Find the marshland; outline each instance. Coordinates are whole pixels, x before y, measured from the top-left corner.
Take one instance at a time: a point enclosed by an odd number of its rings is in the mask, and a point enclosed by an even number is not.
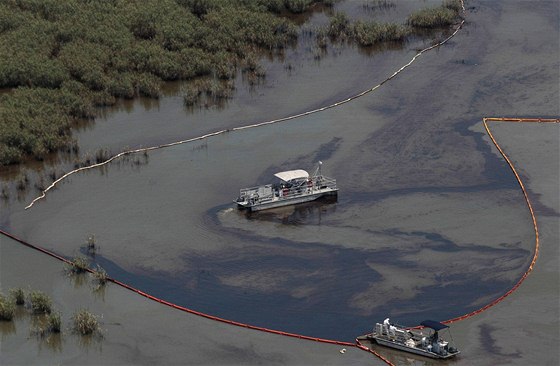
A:
[[[31,149],[18,151],[19,165],[5,165],[2,178],[7,197],[1,200],[0,228],[71,259],[86,257],[92,270],[98,265],[110,276],[179,305],[242,322],[319,337],[350,341],[386,316],[412,326],[425,318],[444,320],[474,310],[508,290],[526,270],[534,249],[534,235],[523,198],[511,173],[484,133],[480,118],[492,115],[558,116],[558,39],[556,2],[466,1],[465,25],[449,43],[421,56],[409,68],[374,92],[336,108],[267,127],[232,132],[212,138],[121,159],[100,169],[74,174],[27,211],[23,208],[39,193],[35,186],[41,174],[49,183],[89,155],[90,163],[100,160],[125,149],[157,145],[219,130],[277,118],[327,105],[379,84],[424,48],[449,35],[456,23],[429,31],[413,27],[411,15],[424,8],[453,9],[440,1],[342,1],[309,5],[302,13],[293,13],[283,1],[279,9],[254,8],[285,26],[282,41],[271,47],[252,44],[254,58],[246,69],[241,56],[227,73],[212,63],[209,73],[167,81],[156,74],[160,97],[140,93],[129,69],[134,98],[112,95],[108,84],[97,90],[71,75],[58,86],[12,85],[2,95],[14,109],[29,97],[54,101],[62,94],[88,104],[90,122],[62,107],[53,111],[67,141],[46,151],[62,152],[41,157]],[[16,287],[41,291],[52,299],[55,314],[61,313],[62,339],[48,343],[29,336],[33,318],[25,313],[1,324],[3,360],[13,364],[80,363],[142,364],[146,363],[245,364],[383,364],[380,360],[355,348],[341,354],[340,347],[259,333],[181,313],[108,283],[98,292],[94,275],[69,274],[60,262],[1,237],[2,294]],[[512,297],[477,317],[453,325],[453,334],[464,353],[456,362],[465,364],[526,363],[530,360],[555,363],[555,354],[533,354],[524,344],[537,341],[530,337],[501,337],[515,329],[533,329],[544,321],[528,308],[557,314],[557,288],[548,284],[558,266],[557,243],[558,205],[551,183],[558,181],[557,126],[519,126],[494,126],[497,137],[526,175],[542,230],[542,254],[532,275]],[[273,171],[296,168],[311,169],[319,159],[342,188],[337,201],[248,216],[233,209],[231,202],[240,187],[268,181]],[[71,331],[74,315],[85,308],[99,321],[102,336],[82,336]],[[355,34],[375,30],[374,22],[406,32],[405,38],[367,45],[378,36],[361,33],[365,45]],[[204,90],[206,84],[224,83],[230,92],[222,103]],[[168,55],[156,28],[154,38],[137,40]],[[186,103],[185,92],[198,83],[204,86],[191,106]],[[558,342],[557,334],[548,332],[543,341],[552,349]],[[411,361],[389,351],[384,354],[397,364]],[[503,352],[491,352],[483,345],[489,339]],[[26,2],[6,2],[1,5],[12,9]],[[77,97],[66,84],[87,95]],[[87,251],[92,232],[95,251]],[[194,13],[193,23],[206,20]],[[29,93],[23,100],[11,99]]]

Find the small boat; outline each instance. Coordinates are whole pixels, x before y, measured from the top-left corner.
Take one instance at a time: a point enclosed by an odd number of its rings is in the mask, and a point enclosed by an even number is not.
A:
[[[425,335],[423,330],[416,328],[408,328],[390,323],[389,318],[386,318],[383,323],[376,323],[375,328],[372,333],[358,338],[359,339],[367,339],[380,345],[436,359],[445,359],[453,357],[461,353],[458,349],[445,340],[440,337],[439,332],[450,327],[440,322],[429,320],[421,321],[421,326],[430,329]]]
[[[325,196],[336,196],[338,191],[335,179],[322,175],[321,170],[322,162],[319,162],[317,169],[312,175],[302,169],[279,172],[273,175],[279,179],[279,183],[241,189],[239,197],[234,202],[242,209],[247,209],[251,211],[256,211],[307,202],[312,201]]]

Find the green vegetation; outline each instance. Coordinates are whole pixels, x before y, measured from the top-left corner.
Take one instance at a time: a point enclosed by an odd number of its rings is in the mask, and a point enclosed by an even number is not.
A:
[[[10,292],[10,297],[14,300],[16,305],[23,305],[25,302],[25,293],[23,289],[21,288],[18,288],[14,289],[10,289],[9,294]]]
[[[411,29],[403,25],[392,23],[380,23],[373,21],[367,22],[359,20],[352,23],[344,13],[337,12],[330,18],[330,22],[326,29],[322,29],[318,31],[316,36],[319,47],[323,48],[326,47],[325,38],[327,35],[333,40],[352,40],[362,47],[371,46],[377,43],[384,42],[400,42],[405,41],[407,36],[411,33]]]
[[[102,288],[106,284],[108,279],[108,275],[106,271],[99,265],[98,264],[93,274],[94,279],[97,284],[96,290]]]
[[[460,0],[446,0],[440,7],[427,8],[417,11],[409,16],[407,22],[410,26],[418,28],[435,28],[448,26],[452,24],[460,17],[461,5]]]
[[[49,337],[53,334],[62,332],[63,325],[61,312],[52,310],[52,302],[51,298],[41,291],[29,291],[28,313],[32,315],[30,333],[41,338]],[[23,305],[25,302],[25,291],[21,288],[9,289],[9,296],[5,296],[0,292],[0,321],[12,321],[16,313],[16,305]],[[72,318],[73,324],[73,330],[82,335],[87,335],[96,333],[100,333],[100,329],[98,317],[86,310],[80,310],[74,314]],[[107,273],[99,266],[97,266],[97,280],[100,287],[106,283],[107,279]]]
[[[87,335],[99,332],[100,329],[98,320],[96,316],[85,309],[82,309],[75,313],[72,318],[73,322],[73,327],[74,331],[82,335]]]
[[[4,296],[1,292],[0,295],[0,321],[11,321],[13,318],[15,314],[15,305],[13,301],[10,301],[9,297]]]
[[[67,273],[72,274],[81,274],[86,272],[89,268],[89,261],[87,258],[83,257],[75,257],[71,262],[66,264],[65,268]]]
[[[327,6],[331,6],[334,4],[334,0],[324,0],[320,1],[306,0],[284,0],[283,4],[290,12],[295,13],[302,13],[306,11],[315,3],[322,3]],[[270,2],[272,3],[276,2],[277,4],[282,2],[278,0]],[[279,8],[276,4],[275,9]]]
[[[61,316],[60,312],[54,312],[50,314],[49,315],[47,321],[47,328],[49,332],[57,333],[61,333],[62,325]]]
[[[78,154],[78,146],[71,133],[71,129],[79,119],[92,119],[96,117],[97,107],[112,105],[120,98],[133,98],[139,96],[158,98],[162,81],[190,80],[183,96],[186,107],[223,105],[234,94],[233,79],[240,69],[251,85],[258,83],[266,74],[257,62],[263,52],[279,53],[297,39],[297,27],[283,15],[307,11],[316,4],[331,6],[334,0],[124,0],[99,1],[81,0],[3,0],[0,5],[0,88],[11,88],[0,95],[0,166],[18,163],[28,156],[41,160],[49,153],[59,151]],[[447,26],[459,18],[460,0],[445,0],[440,7],[422,10],[411,15],[407,22],[408,26],[357,21],[353,25],[343,13],[335,13],[326,29],[317,31],[318,48],[327,48],[327,38],[354,41],[363,47],[386,41],[404,41],[412,29]],[[110,156],[109,151],[101,149],[93,155],[75,159],[75,167],[103,161]],[[367,6],[372,9],[393,6],[392,1],[376,0]],[[23,192],[30,182],[23,177],[16,184],[16,189]],[[47,184],[44,180],[36,185],[39,190]],[[8,196],[4,189],[2,197]]]
[[[334,39],[339,38],[344,38],[350,34],[350,21],[346,15],[341,12],[336,12],[331,18],[327,29],[327,33],[330,37]]]
[[[0,2],[0,47],[3,55],[0,59],[0,88],[14,88],[0,97],[0,166],[20,162],[26,155],[41,159],[50,152],[65,150],[76,153],[70,130],[77,118],[90,119],[96,117],[95,107],[114,104],[117,98],[132,98],[140,95],[158,98],[162,81],[196,78],[202,76],[223,80],[231,79],[245,59],[263,51],[281,50],[297,38],[297,29],[290,21],[275,14],[284,11],[301,12],[311,5],[323,1],[211,0],[149,0],[143,1],[123,0],[105,1],[67,0],[16,0]],[[223,92],[213,89],[212,97],[225,98],[231,91],[226,85]]]
[[[50,314],[52,310],[52,302],[51,298],[47,295],[40,291],[34,291],[30,293],[30,302],[32,310],[34,314]]]
[[[360,21],[356,21],[353,25],[353,36],[357,43],[362,46],[370,46],[376,43],[392,41],[394,42],[399,41],[404,41],[411,31],[406,27],[402,25],[391,23],[364,22]]]

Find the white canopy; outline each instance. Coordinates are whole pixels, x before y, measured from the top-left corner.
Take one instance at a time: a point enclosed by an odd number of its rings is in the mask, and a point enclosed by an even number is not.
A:
[[[293,170],[289,171],[279,172],[275,174],[274,175],[280,179],[287,182],[288,181],[296,179],[305,179],[309,178],[309,173],[304,170],[298,169],[300,170]]]

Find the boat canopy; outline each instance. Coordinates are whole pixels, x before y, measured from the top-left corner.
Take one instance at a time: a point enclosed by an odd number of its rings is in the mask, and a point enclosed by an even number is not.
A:
[[[299,169],[301,170],[295,170],[280,172],[274,174],[276,177],[286,182],[297,179],[305,179],[309,178],[309,173],[304,170]]]
[[[438,331],[444,329],[449,328],[449,326],[439,322],[431,320],[425,320],[420,323],[421,325],[432,329],[436,331]]]

